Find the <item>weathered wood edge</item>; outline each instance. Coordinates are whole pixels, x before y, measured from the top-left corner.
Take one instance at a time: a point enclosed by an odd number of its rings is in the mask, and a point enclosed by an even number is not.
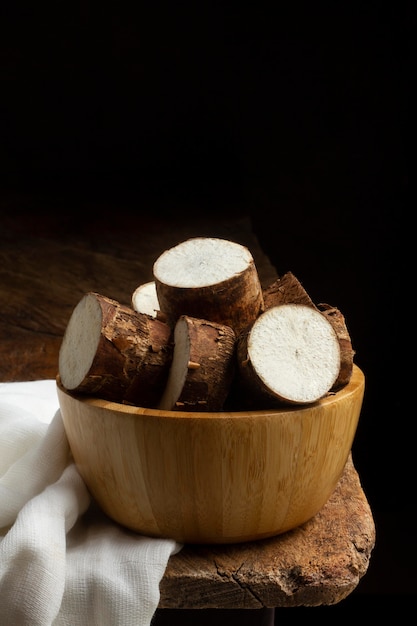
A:
[[[375,526],[371,510],[361,486],[359,478],[350,455],[338,485],[326,504],[316,516],[300,527],[283,535],[264,540],[236,545],[207,546],[185,545],[180,552],[171,557],[160,585],[160,599],[159,608],[231,608],[258,609],[264,607],[285,607],[331,605],[340,602],[354,590],[367,570],[376,537]]]

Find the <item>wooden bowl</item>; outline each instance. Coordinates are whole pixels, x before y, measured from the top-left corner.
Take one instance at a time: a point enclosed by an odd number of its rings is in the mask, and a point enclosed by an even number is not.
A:
[[[161,411],[134,407],[91,398],[80,398],[64,390],[57,376],[57,391],[66,433],[78,469],[95,500],[109,517],[128,528],[148,536],[172,538],[185,543],[229,543],[255,540],[283,533],[306,522],[322,508],[334,490],[348,458],[356,431],[362,405],[365,383],[363,372],[355,365],[350,383],[335,394],[310,406],[245,412],[195,413]]]

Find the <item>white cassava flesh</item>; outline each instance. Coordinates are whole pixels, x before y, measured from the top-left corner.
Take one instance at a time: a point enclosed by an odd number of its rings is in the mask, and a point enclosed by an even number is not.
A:
[[[135,311],[157,317],[160,310],[159,302],[158,299],[154,280],[138,286],[132,294],[132,306]]]
[[[176,325],[174,333],[174,349],[173,358],[165,390],[159,404],[160,409],[172,410],[181,394],[184,387],[188,372],[190,359],[190,353],[191,349],[189,333],[186,324],[180,319]]]
[[[349,383],[352,374],[354,353],[351,340],[343,314],[338,308],[325,303],[315,305],[301,283],[292,272],[288,272],[277,279],[263,291],[265,309],[283,304],[303,304],[311,307],[321,312],[332,326],[335,331],[339,341],[341,357],[341,361],[339,374],[331,390],[333,391],[337,390]]]
[[[243,366],[242,371],[251,371],[253,376],[261,381],[261,386],[277,398],[293,403],[311,403],[323,397],[332,387],[339,373],[340,365],[340,348],[337,336],[331,325],[320,312],[307,305],[285,304],[268,309],[255,322],[247,338],[247,357],[251,366],[249,370]]]
[[[92,367],[100,343],[102,324],[102,310],[99,300],[91,294],[87,294],[80,301],[75,308],[68,323],[60,350],[59,359],[59,369],[62,384],[69,390],[78,388]]]
[[[245,271],[252,260],[252,256],[247,248],[235,242],[216,238],[195,237],[185,241],[172,248],[164,251],[154,264],[154,274],[168,285],[185,288],[194,288],[217,284]]]

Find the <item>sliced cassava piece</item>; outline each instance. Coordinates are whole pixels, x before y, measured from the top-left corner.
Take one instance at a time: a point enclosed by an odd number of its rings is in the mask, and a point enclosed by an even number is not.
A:
[[[149,282],[139,285],[132,294],[131,300],[133,309],[138,312],[147,314],[164,321],[164,315],[161,313],[156,288],[155,281],[149,281]]]
[[[221,411],[231,385],[235,370],[235,351],[236,337],[232,328],[215,322],[184,316],[179,317],[174,330],[174,353],[167,384],[158,408],[168,410],[197,411]]]
[[[332,388],[335,391],[348,384],[351,378],[353,370],[353,365],[355,352],[352,346],[351,338],[346,323],[345,317],[338,308],[325,303],[319,303],[318,308],[330,323],[333,327],[339,340],[341,357],[340,372]]]
[[[232,327],[236,334],[251,325],[264,308],[262,288],[253,257],[245,246],[225,239],[205,237],[196,237],[187,240],[163,252],[154,264],[153,271],[157,294],[161,310],[166,314],[168,323],[174,326],[179,317],[183,315],[209,320]]]
[[[307,305],[319,311],[326,317],[333,327],[339,340],[341,360],[339,374],[331,390],[335,391],[346,385],[350,380],[353,369],[354,352],[344,316],[339,309],[328,304],[319,304],[316,306],[301,283],[292,272],[288,272],[277,279],[263,291],[265,309],[282,304],[286,304],[290,303]]]
[[[146,314],[141,314],[126,306],[110,298],[94,292],[89,292],[83,296],[73,311],[65,331],[59,354],[59,373],[62,384],[68,390],[80,393],[94,395],[105,399],[148,407],[154,407],[161,397],[166,381],[173,354],[172,333],[168,325]]]
[[[279,277],[263,291],[265,309],[282,304],[290,303],[295,304],[302,304],[317,308],[301,283],[292,272],[289,271]]]
[[[243,333],[238,340],[237,351],[238,371],[245,394],[258,408],[262,406],[273,406],[277,403],[288,403],[303,404],[315,402],[326,395],[334,384],[338,376],[340,367],[340,348],[338,339],[332,325],[320,312],[310,306],[299,304],[284,304],[268,309],[258,317],[249,332]]]

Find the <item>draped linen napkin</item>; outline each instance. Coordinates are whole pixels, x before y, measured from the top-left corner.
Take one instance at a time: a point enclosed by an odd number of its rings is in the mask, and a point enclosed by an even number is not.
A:
[[[54,380],[0,383],[0,626],[149,626],[159,602],[159,585],[170,557],[183,547],[173,540],[148,538],[130,531],[113,522],[94,504],[73,462],[63,425]]]

